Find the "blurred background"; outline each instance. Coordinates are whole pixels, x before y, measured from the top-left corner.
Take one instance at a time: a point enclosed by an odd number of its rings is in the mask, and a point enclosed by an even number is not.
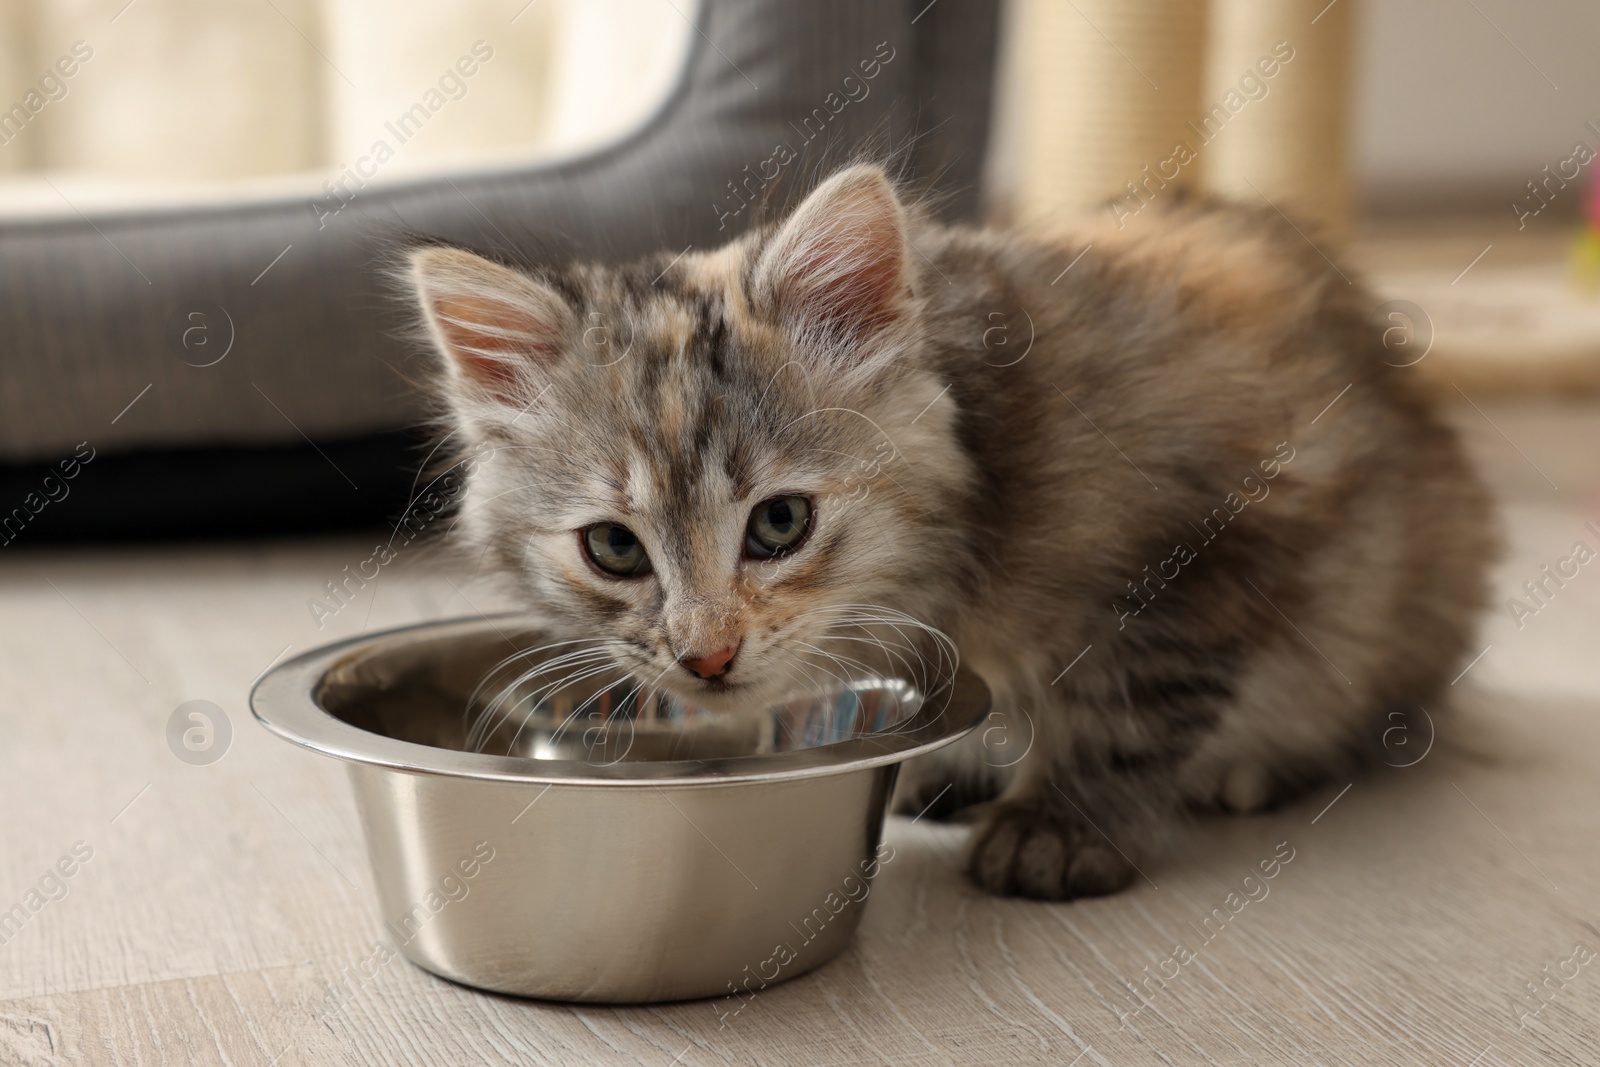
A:
[[[1280,78],[1263,78],[1279,102],[1242,122],[1186,179],[1238,193],[1247,158],[1265,159],[1265,141],[1287,141],[1256,184],[1302,184],[1302,210],[1340,216],[1459,210],[1504,214],[1545,165],[1567,159],[1575,142],[1593,143],[1600,75],[1591,53],[1598,14],[1581,0],[1555,0],[1530,7],[1505,0],[1338,0],[1320,5],[1261,0],[1195,2],[1010,0],[1003,8],[988,192],[992,204],[1038,211],[1077,209],[1110,198],[1146,163],[1155,163],[1281,39],[1296,53]],[[0,162],[6,211],[61,210],[40,175],[97,203],[145,204],[154,199],[270,190],[262,179],[292,177],[318,184],[360,153],[477,39],[491,44],[495,55],[445,121],[417,137],[383,174],[391,180],[429,168],[545,159],[602,144],[638,123],[663,102],[688,54],[695,4],[648,0],[473,0],[450,4],[364,0],[6,0],[0,7],[0,100],[15,105],[82,39],[95,53],[66,84],[72,105],[53,100],[24,138],[7,125]],[[1570,195],[1561,214],[1575,218],[1579,196]]]

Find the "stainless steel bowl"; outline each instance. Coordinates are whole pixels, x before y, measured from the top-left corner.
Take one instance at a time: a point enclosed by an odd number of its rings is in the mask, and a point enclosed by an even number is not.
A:
[[[405,957],[439,975],[487,990],[561,1000],[642,1002],[737,994],[741,998],[828,961],[845,947],[862,916],[874,874],[893,856],[879,838],[899,763],[958,739],[984,717],[990,697],[982,682],[964,670],[922,687],[901,677],[854,682],[746,714],[722,714],[641,693],[636,682],[603,670],[558,686],[549,635],[511,617],[425,624],[336,643],[286,661],[262,678],[251,694],[251,710],[266,727],[291,742],[348,762],[364,827],[383,923]]]

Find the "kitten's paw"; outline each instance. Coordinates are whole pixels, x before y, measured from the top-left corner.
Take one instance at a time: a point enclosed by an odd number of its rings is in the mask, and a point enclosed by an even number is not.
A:
[[[993,783],[961,777],[942,779],[934,775],[921,781],[908,782],[904,780],[896,790],[891,808],[893,813],[937,822],[962,821],[974,806],[992,800],[998,789]]]
[[[1067,817],[1047,808],[1006,803],[995,808],[974,828],[968,862],[969,877],[984,890],[1001,895],[1016,895],[1045,900],[1062,900],[1110,894],[1126,887],[1136,875],[1136,868],[1101,835],[1074,817]]]
[[[1242,761],[1222,768],[1211,781],[1201,781],[1188,792],[1192,806],[1240,815],[1270,812],[1296,802],[1307,793],[1328,781],[1331,776],[1329,765],[1278,762],[1269,764],[1253,761]]]
[[[1275,779],[1264,767],[1248,763],[1242,763],[1229,768],[1222,778],[1217,800],[1220,807],[1235,814],[1248,814],[1265,810],[1272,802],[1275,786]]]
[[[1004,771],[984,763],[981,751],[974,751],[968,742],[960,742],[935,753],[909,761],[901,767],[891,807],[894,813],[936,821],[966,820],[975,806],[991,801],[1000,795],[1005,785]]]

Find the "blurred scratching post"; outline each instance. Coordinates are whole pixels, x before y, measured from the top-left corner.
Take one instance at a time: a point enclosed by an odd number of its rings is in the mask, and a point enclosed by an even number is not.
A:
[[[1192,140],[1186,125],[1197,113],[1201,86],[1207,4],[1189,0],[1014,0],[1009,17],[1007,49],[1016,62],[1013,104],[1019,111],[1013,135],[1016,158],[1012,213],[1020,224],[1062,221],[1129,193],[1128,183],[1145,181],[1144,166],[1155,171],[1181,141]],[[1165,185],[1188,183],[1195,176],[1190,165]]]
[[[1247,102],[1201,152],[1200,165],[1206,190],[1259,205],[1265,196],[1317,239],[1340,243],[1350,228],[1351,202],[1348,141],[1355,0],[1212,0],[1203,107],[1222,104],[1231,92]],[[1257,62],[1272,55],[1277,42],[1287,42],[1294,56],[1270,78],[1260,78],[1268,93],[1259,99],[1247,98],[1240,79],[1262,74]]]

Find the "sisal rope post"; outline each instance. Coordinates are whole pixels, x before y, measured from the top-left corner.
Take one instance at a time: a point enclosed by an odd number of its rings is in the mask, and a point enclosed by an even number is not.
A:
[[[1010,28],[1019,81],[1013,216],[1020,225],[1047,223],[1103,207],[1109,199],[1129,196],[1129,183],[1147,182],[1143,168],[1157,168],[1186,137],[1186,125],[1196,112],[1202,80],[1207,4],[1192,0],[1015,0]],[[1148,184],[1154,195],[1195,179],[1194,167],[1180,168],[1176,179]]]
[[[1212,0],[1202,107],[1229,110],[1228,102],[1243,100],[1243,105],[1201,151],[1200,166],[1204,189],[1251,205],[1269,200],[1316,239],[1339,243],[1349,231],[1351,211],[1349,145],[1353,32],[1357,0],[1237,0]],[[1269,78],[1263,73],[1282,52],[1285,43],[1293,55]]]

